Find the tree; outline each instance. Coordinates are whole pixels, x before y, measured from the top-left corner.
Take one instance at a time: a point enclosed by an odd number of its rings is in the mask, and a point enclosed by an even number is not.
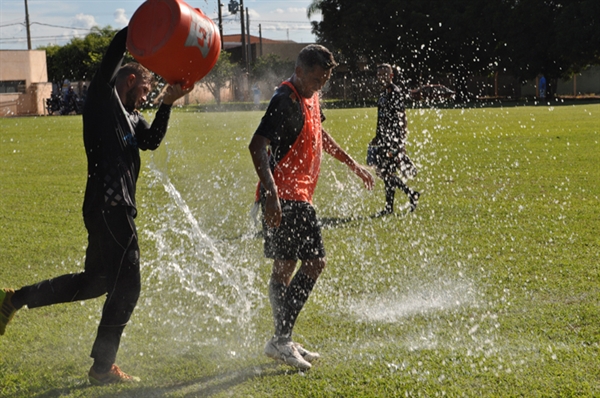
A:
[[[350,61],[348,67],[355,67],[356,60],[362,59],[371,65],[381,62],[394,63],[401,67],[407,81],[423,83],[443,77],[453,80],[459,87],[469,77],[475,75],[488,75],[498,71],[507,72],[520,80],[528,80],[544,72],[550,79],[567,78],[591,64],[600,64],[600,35],[598,25],[600,18],[600,3],[596,0],[376,0],[365,1],[348,0],[313,0],[308,13],[322,12],[322,22],[313,22],[313,31],[320,42],[337,51],[339,59]]]
[[[295,61],[290,61],[284,60],[279,56],[275,54],[268,54],[257,59],[254,64],[252,70],[252,75],[256,81],[264,82],[268,87],[277,87],[286,79],[294,73]]]
[[[231,54],[227,52],[222,51],[213,69],[199,82],[210,90],[219,106],[221,102],[221,89],[225,87],[235,75],[236,71],[236,65],[231,62],[230,59]]]
[[[522,81],[533,79],[540,74],[544,74],[549,83],[548,87],[550,98],[555,92],[558,79],[567,79],[591,65],[600,64],[600,35],[598,31],[598,20],[600,20],[600,2],[593,0],[552,1],[548,0],[509,0],[511,18],[507,19],[503,40],[504,45],[499,48],[500,67]]]
[[[70,42],[63,46],[52,45],[39,47],[37,49],[46,50],[49,80],[55,82],[61,82],[65,79],[74,80],[90,80],[98,68],[104,54],[116,32],[109,25],[104,28],[93,27],[91,32],[83,38],[73,38]],[[132,60],[131,55],[128,60]]]
[[[495,40],[490,19],[482,10],[489,1],[483,0],[373,0],[368,2],[349,0],[319,0],[313,2],[309,8],[310,13],[320,10],[323,17],[321,22],[313,22],[313,31],[322,43],[339,51],[341,60],[349,62],[348,67],[356,69],[355,60],[363,60],[371,67],[378,63],[386,62],[398,65],[401,69],[405,79],[414,85],[423,84],[443,76],[459,82],[464,81],[468,70],[489,74]]]

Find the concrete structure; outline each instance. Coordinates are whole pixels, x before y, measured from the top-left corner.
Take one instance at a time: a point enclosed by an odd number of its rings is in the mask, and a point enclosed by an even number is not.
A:
[[[558,96],[571,97],[581,96],[583,97],[600,95],[600,66],[592,66],[577,74],[567,80],[560,80],[557,82],[556,93]],[[523,95],[534,96],[539,96],[538,90],[539,76],[536,80],[530,81],[523,87],[522,92]]]
[[[0,117],[18,115],[42,115],[46,113],[45,99],[50,97],[52,86],[48,81],[46,57],[46,52],[42,50],[0,50]]]

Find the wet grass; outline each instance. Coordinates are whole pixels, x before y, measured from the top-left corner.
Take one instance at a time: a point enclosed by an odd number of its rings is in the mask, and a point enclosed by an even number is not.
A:
[[[91,388],[85,379],[102,300],[21,311],[0,339],[0,397],[62,396],[77,397],[324,396],[600,396],[599,342],[600,168],[600,105],[409,110],[410,156],[419,164],[419,176],[408,183],[423,194],[416,213],[406,213],[404,196],[397,194],[397,215],[383,218],[369,217],[383,207],[383,187],[379,180],[374,192],[366,192],[346,167],[326,157],[314,203],[323,222],[328,265],[296,326],[296,339],[323,355],[311,371],[302,374],[264,358],[261,350],[272,329],[265,287],[271,265],[262,256],[261,241],[248,215],[256,181],[247,149],[249,139],[260,120],[261,112],[203,113],[175,111],[166,143],[155,154],[143,153],[144,167],[138,193],[143,285],[142,296],[121,344],[118,362],[124,370],[143,377],[142,385]],[[14,287],[82,269],[86,238],[80,212],[86,175],[79,117],[0,119],[0,285]],[[325,127],[352,156],[364,162],[366,145],[373,134],[376,115],[372,109],[327,110]]]

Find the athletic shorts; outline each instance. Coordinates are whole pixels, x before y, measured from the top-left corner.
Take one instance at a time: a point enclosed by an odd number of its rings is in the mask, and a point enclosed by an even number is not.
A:
[[[276,228],[271,228],[267,227],[263,216],[264,253],[267,258],[282,260],[308,260],[318,258],[325,258],[325,253],[320,224],[317,219],[315,210],[311,204],[307,202],[280,200],[282,211],[282,218],[280,226]],[[264,213],[264,201],[263,203],[263,215]]]
[[[368,145],[367,156],[366,161],[367,165],[375,167],[384,175],[394,175],[398,169],[406,179],[413,179],[417,174],[418,170],[412,161],[404,151],[399,154],[389,158],[387,150],[374,146]]]

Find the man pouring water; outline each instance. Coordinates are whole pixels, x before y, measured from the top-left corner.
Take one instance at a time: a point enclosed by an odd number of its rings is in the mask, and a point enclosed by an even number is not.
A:
[[[83,135],[88,164],[88,175],[83,207],[83,216],[88,235],[84,272],[64,275],[15,290],[0,289],[0,335],[4,334],[6,326],[22,306],[32,308],[90,299],[106,295],[101,318],[91,355],[94,361],[88,373],[89,382],[100,385],[140,380],[121,371],[115,362],[123,331],[137,303],[141,288],[140,275],[140,256],[137,231],[134,220],[137,214],[135,194],[140,167],[140,150],[155,150],[166,135],[172,104],[190,90],[184,90],[178,85],[169,86],[151,126],[138,110],[145,101],[152,87],[153,74],[137,62],[121,66],[125,53],[128,28],[117,33],[108,48],[99,68],[91,82],[83,112]]]

